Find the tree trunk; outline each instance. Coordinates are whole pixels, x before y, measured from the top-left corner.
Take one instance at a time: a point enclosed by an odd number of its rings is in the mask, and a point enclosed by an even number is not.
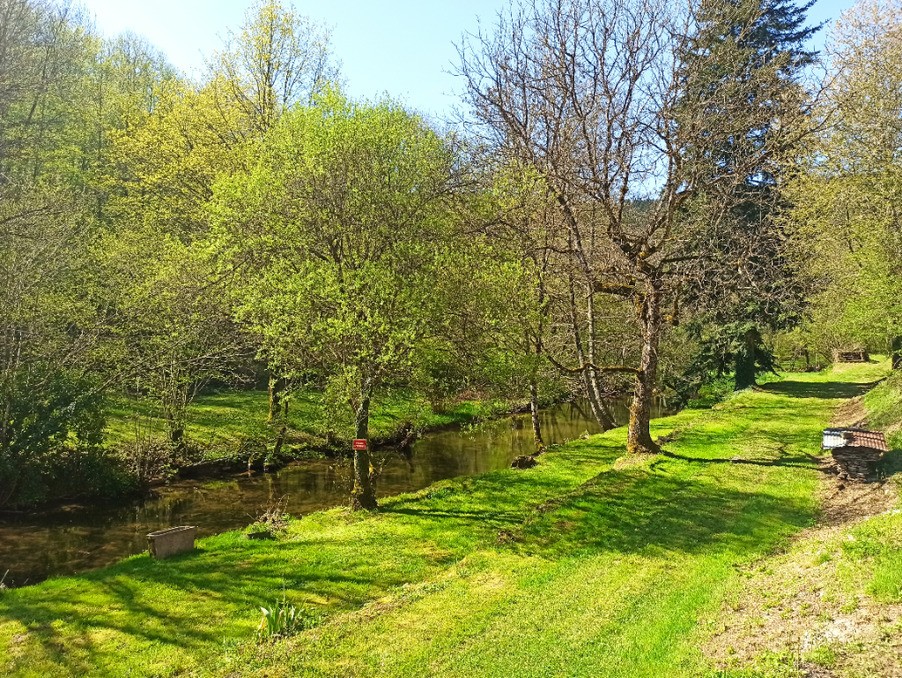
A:
[[[274,377],[271,375],[269,379],[268,392],[269,390],[269,410],[268,419],[271,423],[275,419],[280,416],[282,408],[282,393],[286,386],[286,380],[281,377]],[[286,415],[287,413],[287,401],[286,403]]]
[[[176,405],[168,409],[165,416],[167,421],[169,432],[169,439],[173,448],[180,451],[184,448],[185,421],[184,410]]]
[[[542,436],[539,414],[538,393],[536,381],[532,380],[530,384],[530,408],[532,427],[537,452],[544,451],[545,445]]]
[[[757,328],[751,328],[744,333],[742,350],[738,351],[735,357],[734,388],[738,391],[756,385],[756,363],[757,351],[760,340],[760,335]]]
[[[586,370],[585,379],[588,385],[589,396],[594,415],[600,427],[604,431],[614,428],[615,424],[605,403],[601,388],[599,384],[599,372],[593,367],[598,361],[596,347],[596,324],[594,308],[594,292],[590,289],[587,294],[588,359],[589,365]]]
[[[606,404],[600,393],[600,388],[598,382],[598,376],[596,371],[586,368],[583,373],[583,380],[592,413],[602,431],[607,431],[615,427],[615,423]]]
[[[892,369],[897,370],[902,369],[902,336],[897,335],[893,337],[891,346],[892,352]]]
[[[170,442],[175,446],[179,446],[183,443],[184,433],[184,429],[180,425],[176,425],[171,428],[170,433]]]
[[[587,363],[582,340],[577,309],[575,291],[575,284],[571,273],[570,280],[570,318],[573,334],[574,343],[581,372],[582,380],[592,413],[603,432],[614,427],[614,423],[605,407],[598,382],[598,376],[595,370],[591,369]],[[590,308],[590,315],[594,312],[594,308]]]
[[[662,326],[660,309],[661,295],[659,285],[653,281],[648,281],[639,316],[643,327],[643,343],[639,370],[635,378],[634,392],[630,408],[627,448],[629,453],[659,453],[661,448],[651,439],[650,428],[651,409],[658,366],[658,348]]]
[[[264,456],[264,464],[263,468],[264,472],[268,472],[270,467],[270,461],[272,461],[279,465],[280,461],[281,450],[282,450],[287,432],[287,429],[284,425],[280,430],[276,440],[272,454]]]
[[[356,510],[374,510],[378,508],[371,479],[371,468],[369,450],[354,450],[353,469],[354,481],[351,498],[351,509]],[[370,401],[369,397],[364,397],[356,413],[356,431],[355,438],[367,440],[368,436],[368,422]]]

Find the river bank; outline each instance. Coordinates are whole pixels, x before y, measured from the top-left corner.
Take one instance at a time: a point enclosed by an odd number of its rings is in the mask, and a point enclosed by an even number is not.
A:
[[[281,469],[265,473],[247,470],[246,463],[236,463],[231,474],[227,467],[212,478],[174,478],[156,487],[151,496],[130,501],[87,506],[70,504],[43,512],[25,512],[0,516],[0,576],[9,569],[5,581],[10,587],[32,584],[52,575],[71,574],[110,564],[122,558],[146,550],[146,533],[178,524],[199,525],[201,537],[244,527],[275,504],[296,517],[347,503],[351,487],[350,458],[343,456],[316,455],[299,462],[290,462]],[[452,424],[422,435],[406,450],[377,446],[373,453],[377,493],[382,497],[421,489],[438,480],[487,472],[507,467],[516,456],[530,453],[534,448],[528,414],[490,419],[475,427]],[[565,403],[541,410],[540,417],[549,442],[563,442],[599,430],[585,408],[576,403]],[[625,418],[626,407],[622,404],[615,411]]]
[[[0,516],[54,512],[62,507],[117,505],[136,501],[179,479],[215,480],[243,472],[274,471],[297,460],[334,457],[350,450],[353,424],[327,408],[321,393],[311,389],[294,392],[288,406],[273,422],[268,420],[269,397],[266,391],[229,391],[201,394],[188,407],[184,431],[178,445],[171,444],[166,420],[152,401],[111,396],[106,408],[106,425],[102,445],[83,450],[72,450],[60,467],[35,467],[36,472],[45,478],[32,491],[17,497],[1,492]],[[371,443],[376,446],[393,444],[413,431],[420,433],[467,425],[500,417],[519,409],[521,405],[498,399],[458,398],[436,406],[421,394],[408,389],[393,389],[374,402],[371,417]]]
[[[76,577],[63,577],[0,595],[0,644],[7,652],[1,668],[11,675],[158,674],[225,675],[705,675],[714,669],[703,649],[713,630],[704,624],[744,582],[737,568],[768,556],[817,518],[819,434],[839,404],[863,391],[886,371],[884,366],[864,365],[818,374],[794,374],[757,390],[744,391],[709,410],[689,410],[653,421],[653,433],[668,440],[663,455],[625,458],[623,428],[554,448],[527,472],[506,469],[435,483],[420,491],[382,499],[379,514],[358,514],[339,509],[315,513],[293,522],[279,539],[269,542],[249,541],[236,531],[202,540],[196,553],[161,562],[137,555],[112,567]],[[281,598],[309,611],[312,627],[291,639],[259,645],[254,641],[260,606]]]

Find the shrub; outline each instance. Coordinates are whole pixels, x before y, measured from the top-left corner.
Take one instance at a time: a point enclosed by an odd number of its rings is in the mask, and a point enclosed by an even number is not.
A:
[[[0,505],[27,506],[62,498],[105,496],[116,496],[132,489],[133,485],[121,465],[101,448],[103,425],[103,398],[89,379],[63,371],[40,370],[36,367],[28,373],[18,374],[0,389],[0,407],[5,413],[4,421],[0,424]]]

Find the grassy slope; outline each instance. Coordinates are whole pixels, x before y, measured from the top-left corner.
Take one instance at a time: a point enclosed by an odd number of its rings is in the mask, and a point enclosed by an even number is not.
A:
[[[268,425],[268,395],[266,391],[230,391],[199,396],[189,407],[186,434],[190,441],[199,446],[212,458],[234,452],[242,440],[273,438],[280,424]],[[392,436],[407,422],[415,422],[419,427],[432,428],[457,423],[465,423],[481,416],[488,416],[505,407],[505,403],[480,403],[469,401],[457,403],[446,412],[435,412],[425,399],[409,392],[399,390],[374,403],[371,419],[371,436],[376,439]],[[108,409],[107,443],[113,446],[126,445],[138,435],[163,436],[166,432],[166,423],[158,415],[155,404],[148,401],[121,399],[111,403]],[[326,416],[320,394],[314,391],[302,391],[292,394],[286,422],[290,431],[312,446],[322,442],[325,421],[332,418]],[[351,437],[351,432],[340,429],[335,433],[341,437]]]
[[[890,515],[876,517],[859,527],[858,542],[867,545],[856,550],[860,560],[866,560],[873,573],[866,585],[867,592],[882,601],[902,603],[902,512],[897,511]],[[898,493],[902,480],[898,475],[902,470],[902,374],[897,373],[865,396],[864,401],[870,427],[887,431],[887,439],[892,451],[884,460],[882,472],[895,478]],[[902,671],[902,650],[900,650],[900,671]],[[898,631],[902,634],[902,623]],[[855,553],[856,549],[846,549]]]
[[[805,676],[829,676],[837,678],[872,678],[898,676],[902,670],[902,513],[898,509],[841,527],[823,526],[805,533],[787,552],[765,559],[743,573],[743,586],[732,591],[715,623],[718,635],[710,649],[727,676],[766,676],[770,678],[801,678]]]
[[[116,674],[229,673],[355,675],[699,675],[708,669],[700,648],[712,629],[698,623],[742,583],[735,567],[760,558],[814,519],[819,431],[841,399],[855,394],[880,371],[873,366],[853,366],[836,374],[794,375],[763,390],[742,393],[711,411],[689,411],[654,422],[657,435],[677,431],[665,454],[630,465],[617,461],[623,452],[624,431],[620,429],[550,451],[535,469],[523,472],[508,470],[441,483],[417,494],[385,500],[378,516],[362,516],[336,510],[307,517],[291,526],[287,537],[277,542],[247,542],[234,532],[202,541],[200,553],[157,563],[141,555],[100,572],[54,580],[0,597],[0,672],[25,675]],[[327,622],[292,639],[260,647],[251,642],[261,605],[283,595],[291,602],[319,608]]]
[[[878,386],[868,393],[863,399],[869,426],[875,429],[886,431],[889,446],[896,449],[902,449],[902,373],[896,372]]]
[[[715,649],[721,664],[734,669],[729,675],[799,676],[822,675],[868,678],[902,675],[902,506],[899,502],[902,475],[902,375],[894,375],[863,396],[863,411],[868,427],[886,431],[892,451],[881,462],[887,482],[864,485],[846,483],[841,489],[832,477],[823,477],[823,493],[829,505],[826,520],[794,542],[787,552],[756,564],[742,575],[747,578],[741,590],[733,591],[716,625],[724,632]]]

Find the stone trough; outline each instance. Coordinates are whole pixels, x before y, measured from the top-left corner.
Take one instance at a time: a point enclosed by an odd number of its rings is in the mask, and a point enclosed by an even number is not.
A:
[[[150,556],[161,559],[194,550],[197,530],[197,526],[178,526],[149,533],[147,536]]]

